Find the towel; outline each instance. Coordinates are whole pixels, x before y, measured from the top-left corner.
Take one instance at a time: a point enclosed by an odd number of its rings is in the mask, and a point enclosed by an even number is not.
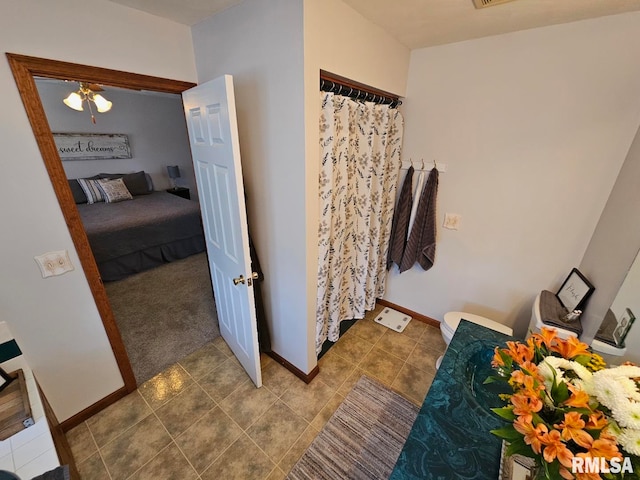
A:
[[[395,262],[399,267],[400,265],[407,241],[409,229],[409,223],[412,206],[412,188],[414,168],[410,166],[405,177],[398,202],[395,210],[392,222],[392,227],[389,245],[387,263],[387,269],[388,271]]]
[[[423,190],[425,173],[424,171],[420,171],[417,183],[413,197],[414,198],[410,216],[408,228],[406,238],[408,242],[409,235],[415,221],[416,216],[419,203],[419,199]]]
[[[406,247],[400,265],[400,271],[401,273],[411,268],[417,260],[424,270],[430,269],[433,265],[435,260],[436,244],[436,200],[438,185],[439,174],[437,168],[433,168],[429,175],[427,183],[424,188],[420,197],[417,211],[415,221],[412,227]]]

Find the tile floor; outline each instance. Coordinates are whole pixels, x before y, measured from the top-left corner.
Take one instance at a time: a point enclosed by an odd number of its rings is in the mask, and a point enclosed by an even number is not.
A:
[[[262,356],[264,387],[256,390],[221,337],[190,355],[142,385],[134,392],[70,431],[67,436],[83,480],[212,480],[216,479],[269,480],[283,479],[333,413],[361,375],[365,373],[378,379],[416,404],[421,405],[435,373],[435,360],[445,349],[439,330],[414,319],[401,334],[374,323],[379,307],[349,329],[320,361],[320,373],[310,384],[306,384],[268,357]]]

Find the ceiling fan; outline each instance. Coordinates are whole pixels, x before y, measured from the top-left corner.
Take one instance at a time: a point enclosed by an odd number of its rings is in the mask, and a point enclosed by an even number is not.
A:
[[[63,100],[64,104],[73,109],[79,111],[84,111],[83,105],[85,101],[90,111],[92,124],[96,123],[91,104],[95,104],[97,111],[101,113],[109,111],[113,104],[98,93],[105,90],[99,85],[94,83],[84,82],[79,82],[79,89],[75,92],[73,92]]]
[[[478,9],[505,3],[510,2],[515,0],[473,0],[474,5]]]

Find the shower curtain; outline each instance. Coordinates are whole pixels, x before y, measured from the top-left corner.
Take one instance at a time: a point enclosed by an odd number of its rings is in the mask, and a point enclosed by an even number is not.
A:
[[[331,93],[321,92],[319,197],[320,201],[318,284],[316,320],[316,350],[319,354],[325,340],[338,341],[341,320],[364,318],[365,311],[374,309],[376,298],[382,297],[385,291],[386,263],[401,157],[403,118],[399,111],[386,105],[379,105],[369,102],[364,103]]]

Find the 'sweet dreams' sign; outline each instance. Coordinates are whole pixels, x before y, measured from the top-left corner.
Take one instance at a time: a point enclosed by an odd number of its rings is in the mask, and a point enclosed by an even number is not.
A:
[[[127,135],[121,134],[82,134],[54,133],[53,135],[59,155],[62,160],[86,160],[109,159],[123,159],[132,158]]]

